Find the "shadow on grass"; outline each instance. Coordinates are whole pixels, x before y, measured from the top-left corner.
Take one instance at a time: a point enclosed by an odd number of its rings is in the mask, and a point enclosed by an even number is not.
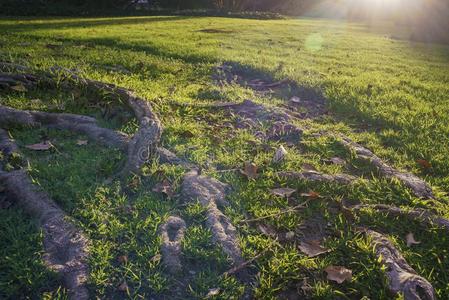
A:
[[[16,22],[18,20],[14,18],[4,18],[3,21],[15,21],[14,24],[6,23],[0,23],[0,31],[5,32],[39,30],[43,29],[48,30],[54,29],[59,30],[62,28],[82,28],[102,26],[113,25],[142,25],[157,22],[162,22],[177,21],[194,18],[198,19],[203,17],[177,16],[153,16],[149,17],[133,17],[99,18],[88,18],[82,19],[62,18],[21,18],[21,22]]]

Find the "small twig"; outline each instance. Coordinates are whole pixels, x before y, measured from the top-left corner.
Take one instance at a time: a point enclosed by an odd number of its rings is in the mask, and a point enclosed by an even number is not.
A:
[[[241,170],[238,168],[234,168],[232,169],[216,170],[212,171],[216,173],[220,173],[233,172]]]
[[[268,247],[266,248],[258,254],[252,258],[232,268],[224,273],[223,274],[222,276],[228,276],[233,275],[244,269],[254,262],[254,261],[258,259],[271,250],[271,247]]]
[[[244,220],[238,222],[240,223],[247,223],[254,222],[262,220],[269,218],[278,216],[299,210],[307,207],[308,200],[306,202],[290,208],[279,211],[281,212],[274,213],[269,215],[256,218],[252,219]]]

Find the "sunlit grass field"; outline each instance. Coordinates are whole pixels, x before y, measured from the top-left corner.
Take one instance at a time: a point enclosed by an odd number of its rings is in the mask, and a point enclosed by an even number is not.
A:
[[[310,19],[264,20],[168,16],[88,19],[0,19],[0,61],[16,62],[44,72],[54,65],[78,70],[85,76],[132,89],[153,103],[164,125],[163,145],[183,157],[201,166],[204,172],[234,186],[224,213],[236,224],[244,257],[250,259],[269,246],[272,250],[255,262],[251,270],[250,297],[261,299],[296,299],[292,295],[314,299],[390,299],[384,273],[365,237],[352,231],[353,227],[363,224],[389,234],[414,269],[433,284],[440,299],[449,299],[449,239],[444,231],[369,211],[362,214],[352,223],[329,212],[328,202],[346,200],[434,209],[448,218],[449,161],[449,46],[415,43],[391,38],[394,34],[343,21]],[[205,226],[205,210],[198,204],[184,204],[180,198],[168,199],[151,191],[154,185],[167,177],[178,189],[183,170],[155,162],[145,166],[142,176],[130,179],[130,185],[126,191],[120,189],[118,183],[104,183],[115,171],[123,158],[119,152],[90,143],[82,148],[75,143],[80,136],[54,130],[15,128],[11,132],[30,161],[29,173],[76,221],[91,240],[90,285],[93,297],[104,299],[202,299],[214,288],[221,288],[215,299],[238,299],[248,295],[244,284],[235,277],[222,275],[231,267],[225,255],[210,239],[211,233]],[[280,164],[269,163],[279,142],[262,143],[245,129],[236,130],[226,126],[227,119],[218,112],[170,105],[174,101],[185,103],[252,100],[262,103],[281,106],[294,96],[294,90],[281,95],[262,95],[237,84],[218,86],[213,78],[216,67],[225,62],[254,78],[277,80],[287,79],[322,94],[327,100],[329,115],[317,120],[298,120],[298,125],[307,128],[302,139],[287,149],[290,155]],[[14,206],[0,210],[0,298],[32,298],[61,299],[67,296],[56,276],[45,268],[42,261],[42,235],[31,219]],[[277,187],[293,187],[300,192],[317,191],[322,196],[304,211],[266,219],[266,223],[283,232],[292,231],[309,216],[322,215],[336,234],[325,241],[331,253],[310,259],[299,251],[294,243],[282,244],[241,221],[246,218],[269,215],[292,205],[285,199],[273,196],[268,190]],[[317,132],[345,133],[399,169],[407,170],[425,179],[435,189],[438,200],[420,200],[398,182],[381,179],[328,136],[317,137]],[[98,108],[85,106],[91,94],[40,89],[26,92],[0,92],[0,103],[16,108],[88,114],[101,117]],[[183,274],[168,275],[158,258],[161,243],[157,230],[162,221],[174,213],[182,216],[188,224],[183,250]],[[281,180],[274,172],[282,170],[299,170],[305,162],[326,173],[353,172],[366,178],[353,186],[344,186]],[[342,265],[353,270],[353,281],[338,284],[327,281],[323,269],[329,265]],[[254,161],[262,170],[258,179],[249,181],[237,172],[218,172],[242,167],[244,161]],[[34,152],[22,146],[40,142],[44,136],[51,139],[58,151]],[[136,121],[103,120],[103,125],[129,132],[136,130]],[[324,160],[336,156],[344,157],[352,167],[323,164]],[[412,231],[420,244],[407,247],[404,236]],[[118,288],[124,280],[130,288],[127,292]],[[117,260],[122,255],[129,257],[125,264]],[[303,290],[305,278],[311,289]]]

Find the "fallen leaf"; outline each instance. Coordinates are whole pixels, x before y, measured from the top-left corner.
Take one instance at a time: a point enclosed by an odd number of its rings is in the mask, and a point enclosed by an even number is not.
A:
[[[15,91],[26,92],[27,90],[27,89],[24,85],[20,84],[12,86],[10,86],[10,90],[11,89]]]
[[[305,163],[301,165],[301,168],[306,171],[317,171],[315,167],[312,165],[308,163]]]
[[[292,231],[290,231],[285,234],[285,239],[287,240],[291,240],[295,237],[295,233]]]
[[[300,97],[296,96],[294,96],[290,98],[290,102],[297,104],[301,102],[301,101]]]
[[[122,264],[126,264],[128,261],[128,257],[126,255],[122,255],[117,258],[118,262]]]
[[[52,44],[46,44],[46,47],[50,49],[57,49],[62,47],[62,45]]]
[[[276,151],[274,156],[273,158],[273,162],[276,163],[277,163],[283,160],[288,153],[285,148],[281,145]]]
[[[150,262],[156,263],[160,261],[162,257],[161,254],[157,254],[153,256],[150,260]]]
[[[253,163],[249,162],[245,162],[244,166],[244,170],[241,170],[241,173],[245,175],[249,179],[253,179],[257,178],[258,175],[257,174],[258,167]]]
[[[320,245],[320,241],[316,240],[312,240],[307,242],[303,241],[302,241],[298,247],[299,249],[309,257],[315,257],[321,254],[323,254],[329,252],[330,250]]]
[[[324,270],[327,274],[327,279],[333,281],[334,281],[340,284],[344,282],[345,281],[351,281],[352,277],[352,270],[339,266],[329,266]]]
[[[159,183],[158,183],[153,187],[152,191],[159,193],[162,193],[166,195],[170,198],[171,198],[174,196],[174,192],[172,187],[169,181],[165,179],[163,182]]]
[[[258,227],[259,230],[264,234],[271,237],[275,237],[276,235],[276,231],[271,227],[265,224],[259,224]]]
[[[84,145],[87,145],[88,144],[88,140],[77,140],[76,145],[80,146]]]
[[[219,289],[221,288],[213,288],[209,290],[207,296],[206,294],[206,298],[210,298],[219,294],[221,290]]]
[[[296,192],[296,190],[295,189],[287,188],[275,188],[277,189],[273,189],[270,191],[273,195],[283,197],[287,197],[287,198],[291,196],[292,194]]]
[[[339,157],[332,157],[330,160],[330,162],[336,165],[345,165],[346,163],[346,161]]]
[[[422,243],[420,241],[416,241],[414,237],[413,233],[408,233],[406,236],[406,242],[408,247],[409,247],[415,244],[418,244]]]
[[[123,281],[117,288],[119,291],[124,292],[128,292],[129,288],[126,281]]]
[[[186,138],[191,138],[195,137],[195,134],[188,130],[186,130],[181,133],[181,137]]]
[[[320,197],[320,194],[319,193],[314,191],[311,191],[307,193],[301,193],[300,196],[309,198],[314,199],[316,199]]]
[[[54,146],[49,141],[45,141],[40,143],[29,145],[24,146],[28,149],[38,151],[43,151],[48,150]]]
[[[42,101],[39,99],[33,99],[29,101],[34,105],[38,105],[42,104]]]
[[[429,163],[427,160],[422,159],[418,159],[416,162],[423,168],[426,169],[430,169],[431,167],[430,161]]]

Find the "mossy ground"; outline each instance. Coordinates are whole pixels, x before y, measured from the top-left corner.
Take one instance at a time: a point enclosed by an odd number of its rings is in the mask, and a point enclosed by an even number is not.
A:
[[[449,165],[449,50],[448,46],[420,44],[391,39],[360,24],[308,19],[288,20],[255,20],[197,17],[132,17],[92,19],[0,19],[0,60],[25,64],[40,72],[56,65],[79,70],[84,76],[130,88],[152,102],[164,126],[162,145],[202,167],[204,173],[220,179],[233,187],[225,213],[237,228],[244,257],[250,259],[265,249],[271,249],[249,268],[255,282],[248,287],[254,298],[269,299],[290,297],[303,293],[302,287],[305,277],[311,288],[305,296],[315,299],[389,299],[386,278],[366,238],[352,230],[362,224],[388,234],[413,268],[432,283],[440,300],[448,297],[449,241],[445,232],[367,210],[349,222],[342,213],[332,212],[332,204],[344,199],[373,204],[377,203],[436,209],[440,215],[448,217]],[[206,228],[204,210],[198,203],[184,203],[177,195],[171,199],[151,191],[155,184],[168,178],[178,193],[183,173],[181,168],[154,162],[145,166],[141,176],[131,177],[125,189],[106,181],[118,168],[123,158],[121,152],[90,143],[77,146],[77,140],[86,138],[72,133],[43,129],[12,128],[10,132],[29,161],[29,174],[78,224],[91,240],[90,285],[93,297],[113,299],[169,299],[204,298],[211,288],[220,288],[217,299],[239,299],[245,294],[245,285],[235,277],[222,274],[232,267],[220,248],[211,241],[211,232]],[[265,96],[237,84],[217,85],[212,76],[223,62],[232,63],[235,69],[251,78],[290,79],[300,86],[321,91],[327,100],[330,114],[316,120],[297,120],[298,125],[307,129],[301,140],[286,148],[290,154],[281,164],[272,164],[271,159],[280,142],[261,142],[249,130],[231,128],[232,118],[218,111],[172,105],[172,101],[191,103],[250,100],[280,106],[294,96],[294,91]],[[0,211],[0,298],[65,298],[66,294],[55,276],[44,267],[42,260],[42,237],[33,220],[13,205]],[[88,114],[98,117],[103,125],[131,133],[137,128],[133,119],[109,118],[104,109],[109,101],[107,95],[91,95],[82,90],[40,90],[24,92],[1,92],[0,103],[16,108]],[[317,191],[322,197],[312,201],[308,209],[263,220],[280,232],[295,231],[300,223],[319,214],[334,234],[324,243],[332,252],[310,259],[298,250],[295,241],[281,243],[242,221],[272,214],[305,201],[300,193]],[[380,178],[373,169],[356,159],[331,137],[317,137],[316,132],[345,132],[397,168],[411,171],[431,184],[437,192],[438,201],[420,200],[398,182]],[[160,243],[157,227],[172,214],[182,216],[188,224],[182,252],[183,274],[168,275],[159,259]],[[275,173],[281,170],[299,170],[306,163],[325,173],[351,173],[365,178],[351,186],[282,180]],[[341,265],[353,270],[353,280],[340,285],[327,281],[323,269],[329,265]],[[255,180],[249,180],[234,170],[240,168],[246,160],[259,165],[261,175]],[[36,152],[23,147],[43,140],[50,139],[55,147],[51,151]],[[298,192],[289,200],[274,196],[268,191],[278,187],[296,188]],[[347,166],[331,165],[322,162],[336,155],[348,161]],[[407,247],[404,236],[411,231],[422,244]],[[422,158],[432,166],[424,169],[416,162]],[[127,293],[118,288],[123,280],[130,286]],[[118,261],[123,254],[129,258],[126,263]],[[91,106],[93,96],[101,105]]]

